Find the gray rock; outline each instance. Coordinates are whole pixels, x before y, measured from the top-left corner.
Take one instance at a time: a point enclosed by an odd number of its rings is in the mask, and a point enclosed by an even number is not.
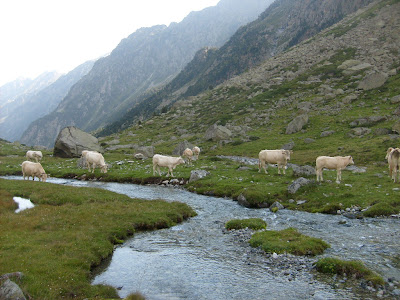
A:
[[[250,207],[250,203],[247,200],[243,194],[240,194],[237,199],[238,203],[243,206],[246,207]]]
[[[307,179],[303,177],[299,177],[301,178],[296,179],[293,183],[288,186],[288,191],[290,194],[294,194],[295,193],[302,187],[308,185],[312,183],[312,180]]]
[[[293,171],[293,176],[298,177],[307,176],[311,176],[315,175],[315,168],[309,165],[302,166],[294,165],[293,163],[292,167]]]
[[[154,156],[154,146],[140,146],[136,148],[136,150],[137,152],[142,154],[146,157],[149,158]]]
[[[22,291],[18,285],[14,282],[8,279],[7,279],[1,284],[0,289],[0,299],[9,300],[24,300],[26,299]]]
[[[368,75],[359,83],[358,88],[364,90],[369,90],[381,87],[386,81],[388,77],[388,75],[384,73],[376,72],[378,73],[373,73]]]
[[[353,128],[349,133],[350,136],[357,136],[359,137],[370,134],[371,133],[371,129],[370,128],[362,127],[356,127],[358,128]]]
[[[270,209],[275,208],[275,207],[279,209],[279,210],[284,209],[284,206],[279,202],[277,201],[273,203],[270,207]]]
[[[308,115],[304,114],[303,114],[294,118],[288,125],[286,129],[286,134],[290,134],[295,133],[303,129],[303,127],[307,125],[309,120]]]
[[[372,126],[381,122],[383,122],[387,120],[388,119],[384,116],[369,116],[371,117],[366,117],[357,119],[353,121],[349,124],[351,128],[352,127],[361,127],[359,126],[367,127]]]
[[[295,144],[292,140],[291,142],[288,143],[283,145],[282,148],[282,149],[287,150],[292,150],[294,148]]]
[[[210,175],[211,173],[207,171],[203,170],[192,170],[191,173],[190,177],[189,182],[193,182],[201,179]]]
[[[315,141],[315,139],[309,138],[305,138],[304,141],[306,144],[314,143]]]
[[[387,128],[377,128],[374,132],[373,134],[377,136],[387,135],[391,133],[391,130]]]
[[[145,159],[145,155],[141,153],[138,153],[134,154],[134,156],[135,159],[141,160]]]
[[[172,155],[176,155],[178,156],[182,155],[182,154],[186,148],[188,148],[192,149],[194,146],[194,145],[190,143],[186,140],[184,140],[184,141],[178,144],[172,152]]]
[[[321,132],[321,136],[320,134],[321,137],[326,137],[331,135],[335,133],[335,131],[333,130],[328,130],[330,131],[325,131]]]
[[[83,150],[89,150],[101,152],[104,152],[103,148],[99,145],[97,138],[77,128],[72,126],[73,127],[67,127],[61,130],[56,140],[53,154],[58,157],[69,158],[76,157],[80,157]]]
[[[392,104],[400,103],[400,95],[397,95],[393,97],[392,96],[391,100],[390,100]]]
[[[210,140],[217,141],[230,139],[232,135],[232,132],[227,128],[223,126],[214,124],[208,128],[205,134],[205,138],[206,140]]]

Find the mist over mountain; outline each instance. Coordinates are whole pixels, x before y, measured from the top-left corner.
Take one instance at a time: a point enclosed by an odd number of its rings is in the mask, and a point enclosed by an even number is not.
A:
[[[0,137],[9,141],[19,140],[24,131],[27,129],[30,123],[48,114],[53,111],[66,95],[72,86],[85,75],[89,72],[95,61],[89,61],[77,67],[67,74],[63,75],[54,72],[44,74],[33,80],[16,81],[5,86],[8,93],[8,102],[1,107],[0,116],[1,120],[0,125]]]
[[[257,0],[222,0],[215,6],[207,8],[201,11],[190,13],[181,23],[174,23],[169,26],[161,25],[140,29],[121,41],[109,56],[99,59],[87,76],[74,85],[55,111],[41,120],[37,120],[23,135],[21,141],[30,145],[37,144],[52,147],[60,128],[72,125],[76,126],[86,131],[93,131],[120,119],[134,104],[143,93],[153,88],[168,82],[192,59],[197,50],[205,46],[219,47],[225,43],[239,27],[255,19],[273,1]],[[51,123],[51,127],[43,125]]]

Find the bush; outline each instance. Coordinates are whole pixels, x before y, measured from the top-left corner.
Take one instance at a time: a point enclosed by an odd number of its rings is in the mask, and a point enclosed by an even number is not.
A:
[[[249,244],[253,247],[260,247],[267,253],[285,253],[285,252],[297,255],[315,255],[323,253],[324,250],[330,247],[329,244],[320,239],[307,236],[300,233],[294,228],[290,228],[292,227],[279,231],[266,231],[255,233],[252,237]]]
[[[229,230],[236,229],[242,229],[247,228],[251,229],[256,230],[266,229],[267,225],[267,224],[264,220],[257,218],[251,218],[247,219],[234,219],[229,221],[225,224],[225,228]]]
[[[350,276],[354,277],[355,279],[359,279],[363,278],[368,281],[371,281],[375,286],[384,284],[382,277],[366,267],[361,261],[351,260],[353,261],[346,261],[335,258],[326,257],[321,259],[317,261],[316,266],[317,271],[323,273],[343,275]]]

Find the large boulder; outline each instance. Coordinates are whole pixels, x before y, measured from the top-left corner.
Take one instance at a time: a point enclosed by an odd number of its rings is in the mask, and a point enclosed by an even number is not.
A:
[[[290,134],[295,133],[303,129],[304,126],[308,124],[308,116],[307,114],[303,114],[294,118],[288,125],[286,129],[286,134]]]
[[[384,73],[377,72],[375,73],[374,73],[366,75],[364,79],[359,83],[358,88],[359,89],[366,90],[370,90],[372,89],[381,87],[386,81],[388,77],[388,75]]]
[[[205,134],[205,139],[208,140],[218,141],[223,140],[227,140],[231,138],[232,134],[232,132],[227,128],[223,126],[214,124],[208,128]]]
[[[98,139],[90,134],[83,131],[75,127],[71,126],[72,127],[67,127],[61,130],[56,140],[53,152],[54,156],[66,158],[80,157],[83,150],[89,150],[93,151],[104,152],[103,148],[98,144]]]

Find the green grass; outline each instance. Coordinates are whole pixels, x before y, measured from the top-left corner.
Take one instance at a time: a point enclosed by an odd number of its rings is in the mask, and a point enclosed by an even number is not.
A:
[[[357,261],[353,260],[349,261],[342,260],[335,258],[327,257],[318,260],[316,264],[316,270],[322,273],[336,274],[349,277],[349,278],[353,277],[355,279],[364,279],[373,283],[374,286],[383,285],[384,281],[382,277],[366,267],[361,261]]]
[[[114,244],[119,243],[139,230],[147,230],[170,227],[194,215],[194,211],[184,204],[176,202],[170,203],[161,200],[151,201],[132,199],[124,195],[94,188],[62,186],[56,184],[28,181],[17,181],[0,179],[0,274],[20,271],[25,275],[20,284],[25,294],[35,299],[88,298],[117,298],[116,292],[112,287],[94,286],[90,284],[91,269],[112,253]],[[28,198],[37,206],[18,214],[14,213],[16,206],[12,199],[13,195]]]
[[[265,221],[261,219],[257,218],[250,218],[248,219],[234,219],[229,221],[225,224],[225,228],[229,230],[236,229],[236,230],[241,229],[249,228],[250,229],[257,230],[266,229],[267,225]]]
[[[320,239],[307,236],[300,233],[294,228],[289,228],[279,231],[265,231],[254,233],[250,241],[250,245],[253,247],[260,247],[267,253],[290,253],[296,255],[317,255],[323,253],[324,250],[330,247],[329,244]]]

